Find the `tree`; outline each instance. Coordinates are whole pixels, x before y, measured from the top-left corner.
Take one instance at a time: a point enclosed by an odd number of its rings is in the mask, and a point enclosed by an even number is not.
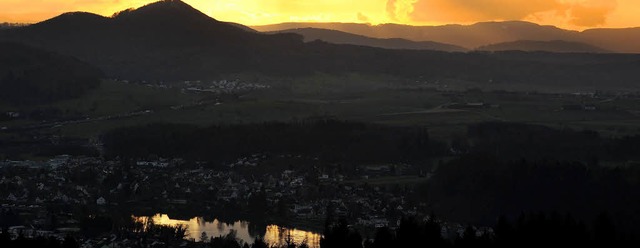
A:
[[[413,217],[403,217],[399,226],[396,233],[399,247],[424,246],[426,242],[422,237],[419,224],[417,220]]]
[[[351,229],[348,223],[345,219],[340,219],[337,224],[329,225],[326,228],[324,235],[320,241],[320,246],[323,248],[362,248],[362,238],[358,232]]]
[[[616,239],[616,234],[615,227],[608,214],[606,213],[602,213],[595,218],[594,229],[593,233],[596,244],[600,246],[608,246],[612,244]]]
[[[394,247],[394,245],[396,241],[394,236],[390,229],[387,227],[381,227],[383,228],[378,228],[375,235],[375,239],[372,246],[374,248],[379,248]]]
[[[206,232],[203,231],[201,234],[200,238],[200,242],[208,242],[209,240],[209,238]]]
[[[69,235],[67,235],[64,240],[62,244],[62,247],[65,248],[78,248],[79,246],[79,245],[75,238]]]
[[[252,244],[251,248],[268,248],[268,246],[264,240],[262,238],[258,237],[257,236],[254,240],[253,245]]]
[[[473,247],[477,245],[478,240],[476,236],[476,230],[471,226],[467,226],[461,237],[459,237],[456,241],[456,246],[459,247]]]
[[[9,232],[8,233],[8,228],[3,228],[2,231],[2,233],[0,233],[0,246],[5,247],[9,247],[11,242],[11,238]]]

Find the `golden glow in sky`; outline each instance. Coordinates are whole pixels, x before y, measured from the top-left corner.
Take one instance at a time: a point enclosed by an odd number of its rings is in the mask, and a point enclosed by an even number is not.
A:
[[[454,23],[468,24],[483,21],[523,20],[573,29],[584,29],[594,27],[633,27],[640,26],[640,0],[183,0],[188,4],[219,20],[241,23],[247,25],[257,25],[287,22],[352,22],[377,24],[382,23],[396,23],[416,25],[434,25]],[[38,22],[69,11],[86,11],[108,16],[123,9],[139,7],[156,0],[0,0],[0,22]]]

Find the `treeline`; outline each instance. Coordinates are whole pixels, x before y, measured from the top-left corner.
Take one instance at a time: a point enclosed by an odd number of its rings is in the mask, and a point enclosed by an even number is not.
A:
[[[411,216],[401,218],[399,226],[393,228],[387,227],[377,228],[373,237],[365,237],[344,219],[327,219],[323,235],[320,240],[320,248],[380,248],[403,247],[535,247],[554,245],[571,247],[576,246],[613,247],[628,246],[632,247],[638,245],[638,237],[619,232],[607,213],[600,213],[592,222],[587,223],[576,220],[571,215],[535,213],[529,213],[512,220],[505,217],[498,218],[491,227],[479,228],[471,226],[450,225],[437,219],[433,215],[422,219]],[[132,221],[114,230],[110,229],[113,223],[94,222],[94,224],[109,226],[101,232],[85,237],[91,240],[102,240],[94,244],[109,245],[109,242],[119,243],[127,247],[148,247],[155,244],[161,247],[245,248],[265,248],[269,247],[302,248],[310,247],[307,243],[296,243],[291,239],[285,239],[283,245],[268,244],[260,237],[256,237],[251,244],[245,243],[237,238],[236,233],[232,231],[226,235],[217,237],[209,237],[203,231],[198,242],[186,241],[186,226],[157,225],[151,221],[146,222]],[[78,240],[68,235],[63,241],[46,237],[25,238],[22,234],[13,240],[5,228],[0,235],[0,247],[79,247]],[[108,234],[110,239],[101,239]]]
[[[499,218],[491,228],[478,228],[471,226],[459,229],[451,228],[431,217],[420,220],[411,217],[403,218],[397,228],[393,229],[388,227],[378,228],[373,238],[365,239],[345,221],[341,220],[328,226],[321,241],[321,248],[377,248],[400,247],[540,247],[544,246],[577,247],[584,246],[605,247],[618,247],[623,244],[632,246],[637,245],[638,239],[633,236],[626,236],[618,232],[606,213],[601,214],[589,225],[574,219],[569,215],[553,214],[549,215],[541,214],[522,214],[516,221],[511,221],[506,218]]]
[[[16,239],[12,239],[6,229],[0,233],[0,247],[7,248],[21,248],[25,247],[52,248],[79,248],[80,246],[74,237],[70,236],[66,236],[62,241],[54,237],[41,237],[28,238],[20,234]]]
[[[487,154],[509,160],[515,159],[573,161],[596,164],[600,161],[608,161],[623,162],[640,160],[640,135],[611,138],[602,137],[597,131],[577,131],[570,129],[555,129],[550,127],[517,123],[489,122],[469,125],[467,138],[463,140],[458,140],[453,144],[454,148],[465,153],[476,154]]]
[[[513,217],[524,211],[568,212],[581,219],[586,219],[603,210],[612,213],[612,218],[622,226],[632,231],[636,223],[640,223],[640,216],[636,211],[640,206],[640,184],[637,179],[640,175],[640,168],[622,168],[590,167],[577,162],[537,161],[518,160],[514,161],[503,161],[495,157],[476,155],[466,155],[449,163],[441,165],[429,182],[421,186],[421,199],[429,203],[432,210],[442,213],[447,219],[487,224],[502,214]]]
[[[99,69],[79,61],[76,59],[15,43],[0,42],[0,102],[15,104],[41,104],[80,96],[90,89],[97,87],[103,74]]]
[[[28,131],[19,134],[19,136],[14,136],[10,138],[0,139],[0,160],[8,159],[15,160],[24,160],[31,156],[53,157],[57,155],[66,154],[74,156],[99,156],[99,151],[89,145],[89,141],[85,139],[63,138],[53,140],[46,137],[40,137],[36,136],[32,137],[28,136]]]
[[[109,157],[145,158],[151,154],[168,157],[178,157],[216,162],[223,162],[258,153],[305,155],[318,158],[324,161],[385,162],[420,161],[438,154],[445,154],[446,145],[429,140],[428,131],[424,128],[389,127],[380,125],[330,120],[311,120],[285,123],[275,122],[255,124],[219,125],[204,128],[190,125],[166,124],[155,124],[117,129],[104,134],[102,139]]]
[[[611,212],[611,218],[622,230],[638,233],[636,226],[640,221],[640,215],[636,212],[640,207],[640,167],[636,165],[640,155],[640,138],[636,136],[617,138],[603,138],[595,132],[587,131],[581,132],[521,124],[497,123],[486,123],[470,126],[468,140],[461,142],[454,142],[454,146],[464,154],[454,160],[441,164],[428,182],[421,186],[419,199],[429,203],[430,209],[443,215],[447,220],[466,221],[485,225],[491,223],[500,215],[515,217],[524,212],[567,212],[582,220],[588,220],[602,211]]]

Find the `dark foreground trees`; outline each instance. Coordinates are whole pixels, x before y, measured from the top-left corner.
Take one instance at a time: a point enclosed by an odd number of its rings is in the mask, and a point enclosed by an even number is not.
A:
[[[547,246],[574,247],[620,247],[624,245],[632,247],[639,244],[637,237],[618,232],[607,213],[599,214],[592,223],[586,224],[569,215],[536,213],[521,214],[516,220],[510,220],[505,217],[499,218],[492,228],[465,227],[440,221],[433,216],[422,219],[411,217],[404,217],[397,228],[383,227],[376,230],[373,238],[363,238],[356,228],[343,219],[328,222],[320,242],[320,248],[369,248],[424,247],[442,248],[447,247],[543,247]],[[145,247],[155,240],[161,241],[162,247],[179,247],[238,248],[244,247],[257,248],[275,247],[300,248],[308,247],[308,245],[288,242],[279,246],[270,245],[258,237],[250,245],[239,240],[233,231],[224,236],[215,237],[199,242],[184,241],[184,227],[157,226],[152,223],[142,223],[135,227],[130,227],[130,232],[121,232],[125,229],[120,228],[119,239],[136,241],[127,244],[133,247]],[[80,242],[68,235],[63,241],[50,237],[27,238],[22,235],[12,239],[5,228],[0,235],[0,247],[58,247],[67,248],[80,247]]]
[[[585,247],[593,245],[601,247],[619,247],[624,244],[638,245],[638,239],[618,232],[607,214],[600,214],[591,225],[587,225],[575,219],[569,215],[535,213],[531,214],[522,214],[518,219],[511,221],[503,217],[497,220],[494,226],[490,228],[478,228],[471,226],[462,227],[441,222],[432,217],[421,220],[411,217],[402,219],[400,225],[394,229],[387,227],[378,228],[373,239],[359,240],[360,235],[343,220],[339,221],[326,231],[321,243],[321,248],[342,247],[357,247],[372,248],[395,247],[476,247],[540,247],[549,246],[572,247]]]

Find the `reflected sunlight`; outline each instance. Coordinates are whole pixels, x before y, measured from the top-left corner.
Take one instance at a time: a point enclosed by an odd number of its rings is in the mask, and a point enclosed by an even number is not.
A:
[[[237,239],[245,243],[252,243],[256,236],[249,233],[249,222],[243,221],[237,221],[232,224],[227,224],[216,219],[210,222],[205,221],[203,217],[196,217],[189,220],[182,220],[172,219],[166,214],[157,214],[151,217],[144,216],[140,217],[132,216],[136,222],[146,223],[150,217],[154,224],[159,225],[166,225],[170,226],[183,225],[187,226],[187,239],[192,239],[197,241],[201,241],[200,239],[202,232],[206,233],[208,237],[216,237],[225,236],[234,231]],[[321,235],[316,233],[295,229],[284,228],[276,225],[268,225],[264,234],[264,240],[267,244],[274,245],[280,245],[287,244],[288,241],[298,244],[306,243],[311,248],[318,248],[319,246]]]

